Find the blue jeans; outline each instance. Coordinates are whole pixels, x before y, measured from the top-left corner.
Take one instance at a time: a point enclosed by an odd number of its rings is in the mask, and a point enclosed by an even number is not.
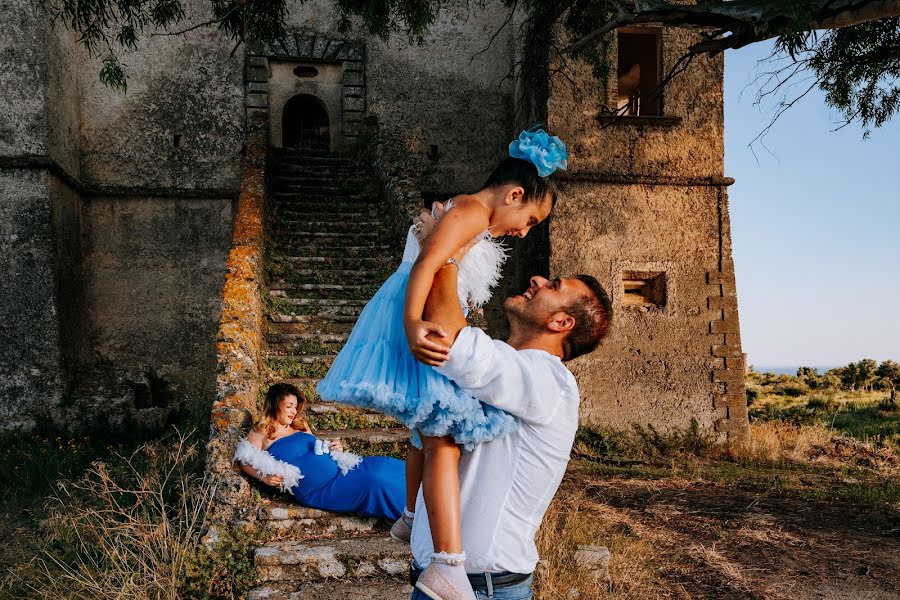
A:
[[[533,596],[532,592],[533,574],[520,583],[506,587],[494,588],[491,596],[485,589],[478,587],[474,589],[477,600],[531,600]],[[416,588],[414,588],[409,600],[432,600]]]

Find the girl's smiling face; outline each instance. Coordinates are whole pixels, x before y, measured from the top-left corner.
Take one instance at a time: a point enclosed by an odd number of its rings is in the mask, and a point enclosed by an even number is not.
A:
[[[552,209],[552,199],[549,193],[540,201],[524,202],[524,189],[519,186],[513,186],[507,192],[502,203],[496,207],[490,220],[489,231],[493,237],[510,236],[524,238],[531,228],[544,221],[549,215]]]
[[[290,393],[282,398],[279,404],[278,418],[277,419],[279,425],[286,426],[290,426],[293,422],[297,414],[298,398]]]

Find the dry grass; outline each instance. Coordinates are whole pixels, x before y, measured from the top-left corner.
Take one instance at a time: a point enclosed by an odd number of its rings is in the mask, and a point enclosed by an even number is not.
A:
[[[823,427],[814,425],[795,425],[779,421],[769,421],[751,424],[749,438],[742,444],[727,448],[726,453],[730,458],[778,462],[785,460],[801,462],[807,459],[812,448],[827,444],[832,437],[832,432]]]
[[[544,600],[587,600],[597,598],[643,599],[657,596],[660,583],[657,573],[662,559],[639,525],[625,521],[607,506],[590,498],[581,487],[566,482],[547,512],[536,540],[541,558],[535,589],[535,597]],[[588,566],[576,564],[574,556],[579,545],[604,545],[611,551],[609,570],[613,575],[612,585],[605,579],[596,575]]]
[[[95,462],[81,478],[60,484],[57,492],[49,501],[42,531],[48,538],[40,555],[19,570],[20,586],[30,590],[29,596],[39,598],[162,600],[179,598],[179,585],[185,566],[196,551],[207,508],[212,497],[210,488],[197,473],[199,446],[180,434],[171,439],[143,446],[132,454],[109,462]]]

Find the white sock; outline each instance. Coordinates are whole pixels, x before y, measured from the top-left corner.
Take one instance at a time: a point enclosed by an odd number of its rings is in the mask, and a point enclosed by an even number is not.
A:
[[[461,566],[465,563],[466,556],[465,551],[457,554],[442,552],[439,553],[433,553],[431,557],[433,563],[443,564],[453,566]]]
[[[415,512],[409,511],[409,510],[405,508],[403,512],[403,518],[409,520],[413,520],[415,517]]]

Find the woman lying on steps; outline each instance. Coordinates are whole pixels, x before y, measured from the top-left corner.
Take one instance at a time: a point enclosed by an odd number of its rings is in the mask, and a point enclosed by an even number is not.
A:
[[[301,505],[312,508],[396,520],[402,515],[405,502],[405,463],[395,458],[375,456],[363,458],[345,451],[339,441],[319,440],[314,436],[302,415],[307,400],[295,386],[277,382],[267,391],[263,416],[252,428],[247,438],[239,442],[234,458],[244,472],[268,485],[277,487],[292,494]]]

